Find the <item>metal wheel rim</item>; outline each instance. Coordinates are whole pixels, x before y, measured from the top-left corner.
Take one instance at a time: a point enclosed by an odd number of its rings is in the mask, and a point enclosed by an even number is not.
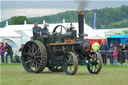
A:
[[[42,61],[40,60],[42,60],[41,56],[41,52],[39,46],[35,43],[31,41],[32,42],[28,44],[25,48],[27,50],[23,50],[24,52],[23,57],[24,55],[24,62],[23,63],[24,67],[28,67],[26,68],[28,71],[29,72],[37,72],[41,66]]]
[[[94,62],[88,65],[88,70],[89,68],[90,72],[95,74],[99,73],[102,67],[102,61],[101,56],[98,56],[98,53],[95,53],[94,57],[89,59],[91,63],[92,62]]]
[[[63,67],[65,72],[70,75],[74,75],[77,71],[78,65],[78,61],[76,56],[72,55],[72,53],[68,53],[64,58],[64,66]]]

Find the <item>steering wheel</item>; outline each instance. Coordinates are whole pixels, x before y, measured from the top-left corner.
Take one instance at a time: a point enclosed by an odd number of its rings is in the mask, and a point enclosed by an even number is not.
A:
[[[52,33],[56,32],[56,30],[60,27],[61,28],[59,33],[62,34],[62,30],[63,28],[66,32],[66,27],[62,25],[57,25],[54,29]]]

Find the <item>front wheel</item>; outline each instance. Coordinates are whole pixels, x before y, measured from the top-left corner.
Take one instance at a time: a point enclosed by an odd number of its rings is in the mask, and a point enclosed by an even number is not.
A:
[[[88,71],[93,74],[97,74],[101,71],[102,67],[102,59],[101,55],[97,52],[94,52],[90,54],[89,63],[87,66]]]
[[[63,69],[65,73],[69,75],[73,75],[77,72],[78,66],[78,60],[76,55],[74,55],[76,54],[72,52],[68,52],[64,57],[63,62]]]

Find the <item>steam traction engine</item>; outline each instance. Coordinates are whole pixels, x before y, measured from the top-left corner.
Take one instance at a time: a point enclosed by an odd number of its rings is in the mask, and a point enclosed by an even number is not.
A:
[[[79,35],[78,39],[76,36],[77,34],[75,30],[71,30],[67,31],[65,27],[61,25],[56,26],[53,31],[52,35],[47,35],[43,36],[36,40],[32,40],[27,42],[24,47],[22,54],[22,62],[24,69],[28,72],[35,73],[39,73],[43,71],[45,67],[47,67],[53,72],[60,72],[64,71],[66,74],[73,75],[77,72],[78,66],[79,65],[87,65],[87,68],[90,73],[97,74],[101,71],[102,65],[102,60],[101,55],[97,52],[91,52],[91,44],[86,40],[84,40],[84,13],[85,12],[82,11],[78,12]],[[66,30],[66,34],[62,34],[62,29],[65,30]],[[57,32],[57,28],[58,30],[60,26],[60,32]]]

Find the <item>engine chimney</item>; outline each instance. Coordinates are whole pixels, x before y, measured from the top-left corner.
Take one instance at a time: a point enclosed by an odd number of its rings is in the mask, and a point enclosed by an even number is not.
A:
[[[79,38],[82,39],[84,38],[84,11],[79,11],[78,14],[78,24],[79,28],[78,26],[79,30]]]

